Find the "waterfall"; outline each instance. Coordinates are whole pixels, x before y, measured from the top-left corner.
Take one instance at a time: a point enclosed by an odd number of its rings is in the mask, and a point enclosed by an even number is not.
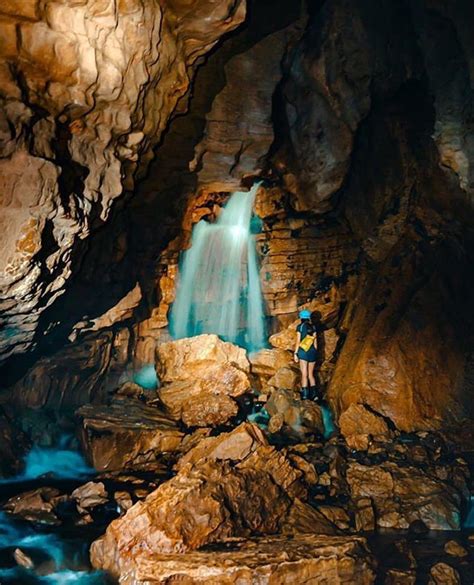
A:
[[[254,236],[252,232],[252,210],[259,184],[257,182],[249,192],[234,192],[215,223],[209,223],[203,220],[197,223],[193,230],[191,248],[183,255],[176,298],[171,311],[170,330],[173,337],[178,339],[205,333],[215,333],[225,340],[236,343],[252,351],[260,349],[266,345],[264,314]]]

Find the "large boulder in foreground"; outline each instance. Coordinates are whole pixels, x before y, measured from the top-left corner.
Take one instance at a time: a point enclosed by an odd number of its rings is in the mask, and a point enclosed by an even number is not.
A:
[[[195,337],[162,343],[157,350],[157,371],[162,384],[159,393],[160,398],[172,418],[183,421],[188,427],[199,426],[197,427],[215,426],[225,423],[237,414],[238,406],[235,399],[251,389],[249,377],[250,366],[244,349],[219,339],[216,335],[201,335]]]
[[[246,423],[224,436],[205,439],[187,454],[187,463],[179,467],[178,474],[153,492],[142,502],[135,504],[126,514],[109,525],[105,535],[92,544],[91,559],[94,566],[118,575],[132,570],[142,558],[152,552],[156,554],[183,553],[231,537],[284,533],[290,534],[308,531],[323,534],[336,534],[336,529],[327,519],[303,501],[306,495],[302,472],[294,467],[283,453],[268,445],[257,427]],[[312,521],[300,531],[298,518],[309,517]]]
[[[337,537],[305,534],[289,539],[285,536],[278,536],[225,542],[220,550],[164,555],[149,553],[139,557],[131,570],[122,574],[121,581],[122,585],[144,585],[170,583],[182,583],[188,585],[254,585],[258,583],[281,585],[309,584],[369,585],[373,583],[375,578],[374,563],[363,538],[353,537]]]
[[[99,471],[110,471],[136,467],[159,460],[162,454],[179,451],[183,435],[174,422],[156,408],[144,405],[138,401],[127,400],[117,401],[108,406],[91,404],[81,407],[76,413],[82,420],[81,442],[88,459],[95,469]]]

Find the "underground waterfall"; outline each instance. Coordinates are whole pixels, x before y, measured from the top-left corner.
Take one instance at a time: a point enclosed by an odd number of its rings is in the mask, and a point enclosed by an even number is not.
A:
[[[176,299],[171,312],[170,327],[173,337],[177,339],[208,333],[215,333],[224,340],[239,344],[250,351],[260,350],[266,344],[265,321],[253,229],[252,212],[256,196],[260,183],[255,183],[249,192],[238,191],[232,194],[216,222],[212,223],[202,220],[196,224],[193,231],[191,248],[184,253]]]

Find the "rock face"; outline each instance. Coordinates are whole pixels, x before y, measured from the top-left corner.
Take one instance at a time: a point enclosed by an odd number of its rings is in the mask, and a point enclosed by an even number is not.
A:
[[[1,309],[7,328],[1,345],[3,358],[29,348],[42,311],[63,293],[73,268],[73,255],[81,249],[80,242],[90,234],[96,216],[106,221],[114,200],[133,185],[133,175],[138,168],[144,168],[171,115],[188,89],[196,61],[212,47],[222,34],[235,28],[245,18],[246,2],[222,2],[196,1],[185,8],[177,1],[163,7],[156,3],[96,1],[73,4],[63,1],[45,5],[35,0],[31,2],[9,2],[2,7],[1,85],[2,211],[1,237],[2,261],[0,268],[3,303]],[[21,139],[25,132],[32,138],[28,143]]]
[[[375,576],[373,563],[362,539],[337,537],[324,537],[312,535],[299,535],[289,540],[285,537],[271,537],[242,541],[234,540],[224,544],[223,550],[208,552],[195,552],[182,555],[162,555],[156,554],[137,559],[136,566],[122,577],[121,582],[127,585],[156,584],[178,580],[194,585],[252,585],[256,582],[290,585],[296,583],[307,583],[316,584],[330,583],[370,585],[374,582]]]
[[[367,450],[371,436],[375,436],[378,440],[389,440],[392,434],[383,418],[374,413],[369,411],[364,405],[356,404],[353,404],[340,416],[338,421],[341,434],[344,436],[349,447],[358,450]]]
[[[117,401],[108,406],[86,405],[77,410],[77,414],[82,420],[82,432],[81,437],[84,450],[90,462],[96,470],[101,471],[119,470],[157,462],[162,454],[178,451],[183,435],[169,418],[155,408],[146,406],[137,401]]]
[[[250,391],[249,364],[244,350],[230,343],[223,342],[215,335],[201,335],[196,337],[163,343],[158,347],[157,356],[158,360],[157,369],[160,380],[163,384],[158,393],[167,410],[174,419],[181,420],[188,426],[212,426],[224,423],[237,414],[238,406],[234,399]]]
[[[432,476],[415,467],[401,467],[388,462],[377,466],[367,466],[356,463],[352,463],[348,466],[346,478],[350,488],[351,496],[354,500],[361,498],[371,498],[375,511],[376,522],[379,527],[405,529],[413,522],[421,520],[432,530],[458,530],[460,526],[460,493],[447,482]]]

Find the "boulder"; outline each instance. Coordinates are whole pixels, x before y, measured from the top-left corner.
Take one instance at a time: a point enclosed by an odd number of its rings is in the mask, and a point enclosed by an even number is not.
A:
[[[273,349],[264,349],[249,355],[252,374],[259,376],[271,377],[280,369],[291,366],[293,362],[293,355],[288,350],[275,348]]]
[[[292,585],[298,583],[318,584],[335,583],[342,585],[371,585],[375,580],[374,562],[363,539],[354,537],[341,537],[304,534],[289,538],[285,536],[276,536],[224,542],[220,550],[190,552],[183,554],[161,554],[153,552],[145,552],[129,560],[115,576],[121,575],[120,582],[124,585],[142,585],[154,583],[165,583],[180,582],[192,585],[255,585],[256,582],[283,585]]]
[[[114,401],[110,406],[86,405],[77,410],[77,414],[82,420],[81,442],[88,459],[97,471],[110,471],[136,467],[146,463],[158,461],[163,454],[176,452],[179,450],[183,434],[177,427],[175,423],[157,409],[144,405],[136,400]]]
[[[368,409],[362,404],[351,404],[349,408],[341,415],[338,422],[340,431],[344,437],[349,447],[356,450],[367,450],[372,437],[381,440],[389,440],[393,434],[384,419]]]
[[[56,506],[68,496],[61,496],[60,491],[54,488],[42,487],[34,490],[28,491],[15,496],[9,499],[4,506],[4,509],[29,521],[45,524],[58,525],[60,522],[55,512]]]
[[[458,571],[446,563],[442,562],[438,562],[430,568],[430,577],[427,585],[461,585],[461,579]]]
[[[407,529],[413,521],[421,520],[432,530],[458,530],[460,526],[460,518],[461,496],[459,491],[447,482],[437,479],[434,473],[412,466],[401,467],[390,461],[372,466],[351,462],[347,466],[346,478],[353,501],[362,498],[370,498],[374,507],[377,525],[382,528]]]
[[[269,430],[271,429],[276,432],[281,431],[296,437],[303,438],[308,435],[324,435],[324,426],[321,408],[313,402],[308,400],[304,401],[300,400],[298,395],[292,391],[280,389],[273,392],[265,407],[270,417]]]
[[[266,437],[258,426],[250,423],[243,423],[229,433],[222,433],[216,436],[204,438],[177,461],[176,468],[179,470],[188,464],[195,465],[204,460],[215,460],[239,462],[245,459],[260,447],[268,445]]]
[[[76,502],[78,507],[83,510],[96,507],[107,502],[109,498],[107,492],[103,483],[91,481],[77,488],[72,492],[71,496]]]
[[[104,536],[93,544],[91,551],[93,565],[118,575],[149,550],[159,553],[187,552],[229,537],[282,533],[293,534],[307,531],[334,535],[337,531],[333,524],[304,501],[307,496],[304,473],[282,452],[268,445],[259,428],[245,422],[232,432],[204,439],[184,456],[184,460],[179,462],[177,475],[157,488],[143,501],[132,506],[123,517],[111,523]]]
[[[278,532],[282,518],[286,516],[291,504],[290,498],[272,480],[268,474],[250,469],[234,469],[227,461],[206,461],[195,467],[187,466],[175,477],[163,484],[143,501],[136,504],[122,517],[112,522],[103,537],[93,543],[91,550],[91,561],[95,567],[107,570],[117,575],[128,569],[147,550],[162,553],[185,552],[228,537],[254,533],[269,534]]]
[[[160,398],[172,418],[183,421],[188,427],[197,427],[215,426],[226,422],[238,413],[238,406],[234,399],[250,391],[249,370],[250,366],[244,349],[219,339],[216,335],[201,335],[196,337],[167,342],[160,345],[157,351],[158,360],[157,371],[163,385],[159,391]]]

